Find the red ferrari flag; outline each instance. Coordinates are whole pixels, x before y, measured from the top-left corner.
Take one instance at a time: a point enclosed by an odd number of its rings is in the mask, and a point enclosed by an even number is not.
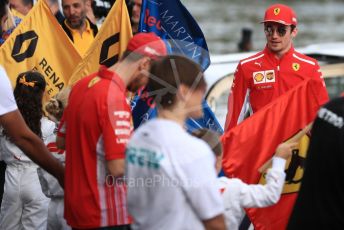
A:
[[[243,181],[250,184],[264,183],[264,174],[259,173],[258,169],[273,156],[276,148],[279,144],[287,140],[302,129],[314,119],[319,108],[324,102],[317,94],[318,90],[322,87],[322,82],[311,79],[301,83],[289,91],[270,103],[237,126],[231,129],[224,134],[222,139],[224,150],[223,163],[223,170],[228,177],[232,177],[239,178]],[[248,209],[247,213],[256,229],[285,229],[299,189],[300,183],[303,173],[303,162],[307,149],[302,146],[307,146],[308,138],[306,135],[301,141],[299,148],[293,155],[292,159],[288,160],[286,167],[286,180],[280,201],[275,205],[267,208],[253,209]]]

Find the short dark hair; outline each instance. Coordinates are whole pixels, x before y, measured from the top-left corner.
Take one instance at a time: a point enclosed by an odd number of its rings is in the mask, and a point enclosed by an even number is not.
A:
[[[194,89],[206,89],[206,82],[205,82],[202,70],[199,64],[184,56],[176,55],[168,55],[157,60],[153,62],[151,68],[149,82],[147,87],[152,94],[158,93],[155,97],[155,101],[157,104],[157,106],[168,107],[172,106],[175,102],[176,96],[177,91],[180,84],[183,84]]]
[[[207,143],[210,147],[216,156],[221,156],[221,155],[223,151],[222,144],[220,140],[220,136],[219,134],[208,129],[202,128],[203,129],[198,129],[193,131],[191,134],[196,137],[201,139]]]

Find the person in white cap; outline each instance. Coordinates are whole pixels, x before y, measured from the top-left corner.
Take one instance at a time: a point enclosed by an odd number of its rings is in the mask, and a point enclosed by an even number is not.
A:
[[[228,111],[226,121],[225,130],[229,130],[238,124],[249,114],[255,113],[267,104],[303,81],[312,78],[323,82],[323,86],[316,90],[321,104],[323,104],[328,100],[328,96],[324,82],[317,61],[296,51],[293,46],[293,40],[296,36],[298,32],[297,25],[298,23],[296,13],[289,7],[282,4],[274,4],[267,8],[263,22],[266,39],[266,46],[264,50],[252,56],[240,61],[235,72],[234,79],[228,100]]]

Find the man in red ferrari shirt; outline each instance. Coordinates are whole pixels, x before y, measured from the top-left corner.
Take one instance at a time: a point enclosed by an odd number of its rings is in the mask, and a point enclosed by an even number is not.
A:
[[[273,4],[266,10],[263,24],[267,43],[264,50],[250,57],[240,61],[235,72],[234,79],[228,101],[228,111],[226,121],[225,130],[228,130],[240,123],[249,112],[251,114],[257,111],[270,102],[286,92],[301,82],[310,78],[316,79],[323,82],[323,87],[319,88],[317,97],[323,104],[329,99],[319,66],[316,60],[297,52],[294,48],[292,40],[298,34],[297,25],[297,17],[294,11],[290,7],[280,4]]]
[[[138,33],[130,40],[126,51],[120,61],[109,68],[103,67],[97,72],[80,80],[73,88],[69,97],[69,102],[63,116],[63,123],[60,124],[57,143],[58,147],[66,147],[66,159],[65,204],[64,215],[67,223],[75,229],[128,229],[131,220],[127,211],[126,198],[126,187],[122,177],[124,173],[125,161],[125,148],[131,133],[131,111],[126,98],[126,91],[136,92],[138,88],[146,84],[149,76],[143,71],[149,71],[151,59],[166,55],[166,47],[163,41],[152,33]]]

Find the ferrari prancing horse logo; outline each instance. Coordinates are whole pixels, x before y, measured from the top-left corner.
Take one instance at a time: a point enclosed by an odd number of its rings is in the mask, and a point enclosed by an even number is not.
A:
[[[300,68],[300,64],[296,63],[294,63],[293,62],[292,67],[294,71],[298,71]]]
[[[280,8],[275,8],[274,10],[274,14],[277,15],[280,13]]]

